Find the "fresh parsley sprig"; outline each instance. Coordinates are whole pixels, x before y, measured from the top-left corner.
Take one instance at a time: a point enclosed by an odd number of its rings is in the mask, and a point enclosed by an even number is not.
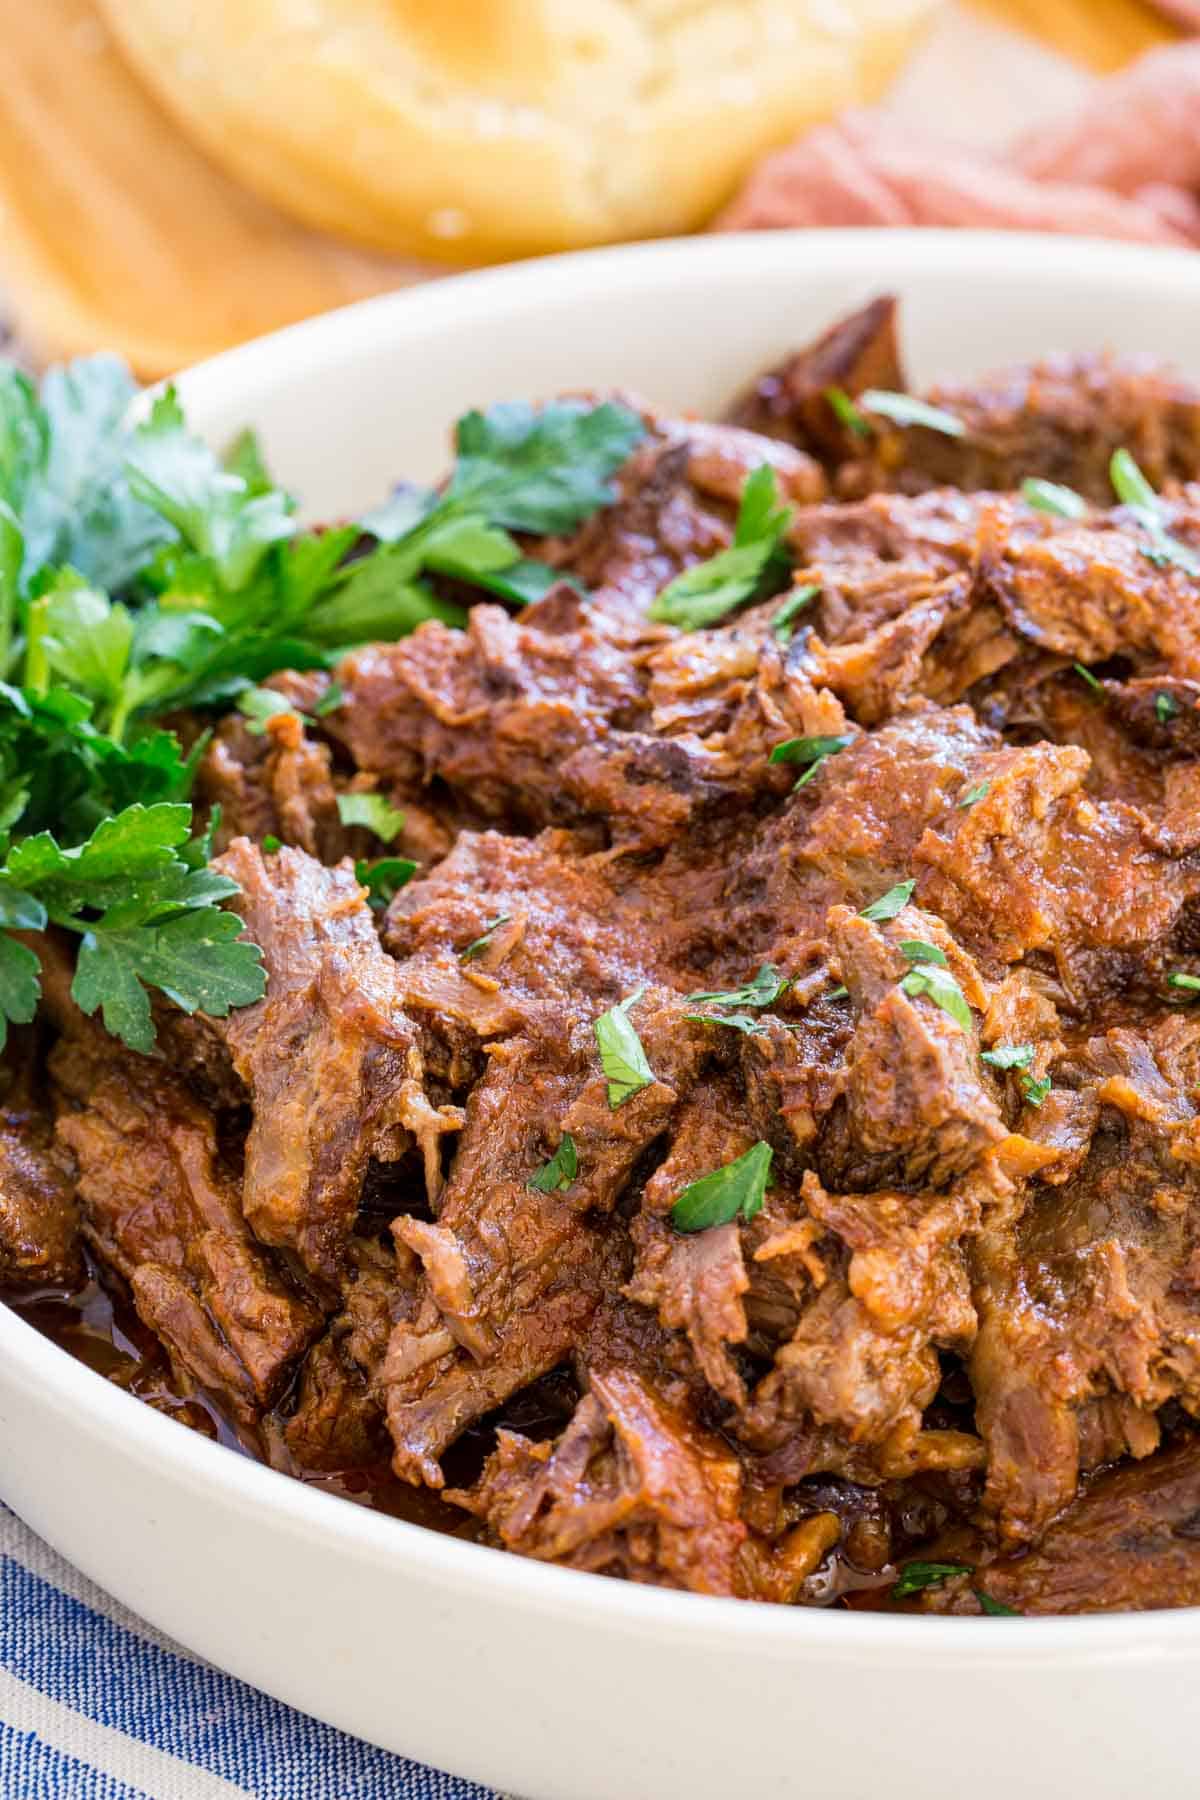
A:
[[[189,792],[209,734],[200,729],[188,750],[156,721],[181,711],[218,712],[238,703],[254,732],[291,704],[260,684],[277,670],[325,667],[353,643],[399,636],[428,619],[463,625],[465,608],[439,595],[429,578],[445,576],[521,602],[547,589],[555,572],[526,558],[509,531],[569,531],[612,498],[611,477],[645,430],[627,407],[570,402],[469,414],[459,425],[455,466],[442,493],[418,495],[405,522],[378,523],[373,545],[358,525],[309,532],[298,528],[291,499],[271,481],[253,434],[244,433],[223,462],[189,430],[175,392],[160,393],[141,422],[133,421],[134,382],[116,358],[94,356],[48,374],[39,391],[11,365],[0,363],[0,1032],[31,1017],[38,1000],[38,958],[8,932],[66,928],[81,938],[74,997],[135,1049],[153,1042],[149,989],[217,1016],[262,994],[261,958],[224,905],[237,886],[206,868],[208,841],[194,837]],[[342,795],[341,816],[392,842],[403,820],[381,794]],[[397,856],[358,865],[373,905],[385,904],[416,866]],[[335,684],[314,710],[319,715],[341,703]]]

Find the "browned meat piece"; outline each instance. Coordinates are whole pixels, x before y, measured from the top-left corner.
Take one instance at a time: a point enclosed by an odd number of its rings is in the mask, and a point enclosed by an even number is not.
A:
[[[1082,749],[1039,744],[982,756],[972,774],[987,790],[968,807],[955,807],[931,824],[913,853],[921,905],[938,914],[975,954],[1010,962],[1035,952],[1051,954],[1065,991],[1077,1009],[1125,986],[1139,971],[1153,980],[1197,877],[1187,866],[1146,843],[1144,815],[1120,801],[1094,802],[1083,789],[1089,759]]]
[[[453,852],[425,879],[413,881],[396,895],[386,917],[383,942],[401,962],[396,978],[404,1006],[414,1018],[429,1019],[445,1032],[460,1024],[485,1039],[521,1030],[564,1046],[573,1023],[589,1022],[649,979],[664,976],[656,930],[667,917],[671,897],[655,883],[650,906],[644,878],[603,854],[588,854],[586,841],[564,831],[548,831],[533,839],[509,838],[496,833],[461,833]],[[488,934],[487,927],[498,918],[504,922]],[[463,953],[478,942],[480,947],[468,958]]]
[[[399,1260],[370,1239],[354,1238],[347,1244],[342,1307],[302,1364],[294,1408],[289,1412],[283,1433],[288,1453],[303,1470],[344,1469],[385,1462],[390,1449],[383,1409],[374,1385],[393,1324],[412,1310],[416,1291],[407,1259]]]
[[[10,1028],[10,1036],[0,1070],[0,1289],[77,1288],[84,1279],[78,1206],[62,1152],[55,1149],[52,1116],[41,1088],[38,1028]]]
[[[750,1285],[743,1258],[738,1225],[733,1222],[686,1236],[673,1231],[667,1215],[686,1185],[729,1163],[749,1149],[757,1138],[742,1125],[737,1091],[729,1081],[698,1089],[679,1111],[669,1154],[645,1186],[642,1210],[631,1225],[637,1257],[634,1274],[625,1291],[630,1298],[655,1310],[664,1329],[685,1331],[698,1364],[711,1388],[731,1403],[745,1404],[745,1384],[728,1348],[745,1342],[748,1332],[743,1297]]]
[[[975,1041],[959,1022],[927,996],[909,996],[900,984],[912,965],[898,946],[903,941],[926,943],[942,953],[967,1000],[983,1011],[987,998],[977,970],[936,920],[908,906],[882,928],[840,906],[828,916],[833,958],[848,990],[858,1023],[846,1047],[841,1086],[844,1101],[831,1114],[816,1154],[824,1179],[861,1189],[898,1185],[941,1187],[966,1174],[984,1153],[1007,1135],[999,1109],[982,1084]]]
[[[537,1445],[504,1431],[476,1490],[456,1497],[487,1520],[491,1533],[507,1548],[551,1562],[704,1593],[731,1594],[742,1590],[738,1562],[748,1532],[737,1516],[741,1478],[738,1460],[721,1440],[689,1423],[633,1369],[592,1369],[588,1391],[558,1443]]]
[[[79,1214],[72,1185],[54,1154],[48,1122],[35,1115],[20,1116],[7,1106],[0,1122],[0,1288],[39,1287],[74,1288],[84,1277],[79,1240]]]
[[[897,300],[886,294],[837,322],[814,342],[759,378],[732,406],[727,417],[736,425],[792,443],[825,461],[841,463],[854,448],[853,435],[835,413],[827,396],[833,387],[853,397],[869,387],[895,391],[904,388],[897,333]]]
[[[436,777],[466,794],[479,815],[536,824],[569,819],[576,810],[562,790],[561,765],[579,748],[636,719],[642,704],[643,682],[634,659],[600,633],[598,617],[581,601],[573,628],[561,629],[561,616],[551,615],[551,628],[543,628],[533,607],[518,622],[497,605],[474,605],[466,633],[430,621],[400,642],[369,646],[344,659],[335,673],[346,697],[331,725],[360,767],[411,792]]]
[[[251,939],[262,947],[269,978],[266,999],[232,1014],[223,1027],[236,1069],[247,1089],[254,1112],[245,1152],[244,1212],[261,1241],[294,1251],[313,1276],[336,1281],[369,1160],[397,1161],[413,1140],[438,1132],[441,1123],[423,1093],[423,1067],[415,1029],[402,1010],[394,965],[379,946],[371,911],[349,865],[326,869],[302,852],[285,848],[266,859],[246,839],[238,839],[214,865],[241,884],[236,904]]]
[[[1024,1614],[1085,1613],[1200,1605],[1200,1440],[1190,1434],[1153,1458],[1102,1474],[1068,1512],[1051,1526],[1037,1549],[1020,1557],[994,1562],[980,1572],[978,1587],[993,1599]]]
[[[964,817],[957,805],[998,741],[965,706],[948,710],[915,712],[860,737],[821,767],[817,775],[759,827],[722,877],[710,934],[720,929],[736,947],[743,968],[756,956],[791,966],[801,947],[824,938],[828,907],[844,902],[860,908],[915,873],[914,854],[928,828],[946,817]]]
[[[1014,1234],[985,1234],[979,1245],[974,1284],[981,1325],[972,1365],[980,1428],[990,1450],[986,1507],[1008,1542],[1035,1541],[1051,1517],[1073,1498],[1082,1455],[1081,1428],[1085,1404],[1113,1395],[1124,1401],[1097,1440],[1099,1455],[1144,1454],[1157,1444],[1156,1411],[1170,1398],[1200,1412],[1200,1188],[1196,1146],[1200,1138],[1192,1093],[1200,1068],[1200,1024],[1190,1017],[1166,1015],[1145,1038],[1127,1029],[1115,1028],[1060,1064],[1063,1081],[1093,1095],[1094,1135],[1069,1180],[1035,1187]]]
[[[197,775],[197,795],[204,803],[222,808],[217,845],[223,849],[239,836],[260,842],[270,834],[326,862],[346,853],[346,832],[340,822],[328,748],[310,739],[298,714],[286,711],[267,720],[257,736],[239,716],[223,719],[204,755]]]
[[[640,1155],[669,1125],[679,1087],[693,1080],[701,1055],[697,1031],[680,1024],[681,1004],[646,1001],[638,1011],[638,1030],[657,1079],[614,1111],[608,1106],[594,1043],[564,1059],[518,1039],[491,1049],[489,1072],[471,1093],[461,1144],[434,1225],[401,1217],[393,1229],[424,1265],[423,1299],[414,1320],[399,1323],[392,1335],[382,1376],[399,1475],[440,1487],[439,1456],[469,1424],[557,1364],[577,1346],[600,1299],[621,1282],[626,1253],[619,1233],[600,1216],[612,1209]],[[538,1192],[527,1184],[563,1131],[577,1144],[579,1178],[566,1194]]]
[[[1150,356],[1128,357],[1082,353],[1050,357],[1034,365],[999,371],[981,381],[936,385],[928,391],[927,400],[959,417],[967,427],[964,437],[955,438],[919,427],[905,433],[902,451],[890,450],[900,463],[888,485],[1014,490],[1031,475],[1066,484],[1101,506],[1113,503],[1109,466],[1114,450],[1126,448],[1155,487],[1200,478],[1200,391]]]
[[[781,496],[800,505],[822,499],[826,484],[818,464],[800,451],[750,431],[692,420],[673,420],[642,409],[650,431],[619,475],[617,504],[598,513],[571,538],[540,543],[533,551],[596,591],[596,607],[607,631],[618,636],[640,635],[648,603],[682,570],[729,546],[732,524],[746,477],[765,462],[774,468]]]
[[[979,575],[986,595],[996,601],[1013,631],[1039,647],[1071,660],[1094,664],[1120,654],[1144,669],[1157,668],[1178,677],[1195,680],[1200,673],[1200,611],[1195,579],[1175,567],[1156,568],[1147,553],[1151,541],[1131,524],[1128,530],[1100,530],[1079,526],[998,554],[990,550],[983,557]],[[1198,425],[1197,454],[1200,459],[1200,429]]]
[[[220,1395],[238,1420],[249,1423],[278,1397],[292,1369],[321,1326],[321,1314],[292,1288],[250,1235],[240,1209],[238,1179],[221,1158],[211,1117],[176,1077],[154,1060],[124,1051],[97,1024],[77,1014],[60,1019],[67,1032],[51,1053],[50,1068],[60,1102],[57,1136],[76,1161],[84,1234],[101,1260],[128,1281],[139,1317],[165,1344],[179,1379]]]

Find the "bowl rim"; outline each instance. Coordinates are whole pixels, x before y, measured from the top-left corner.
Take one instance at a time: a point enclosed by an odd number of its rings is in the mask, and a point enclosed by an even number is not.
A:
[[[542,1564],[361,1507],[266,1466],[180,1426],[78,1362],[7,1306],[0,1304],[0,1386],[13,1381],[38,1397],[59,1428],[92,1437],[99,1453],[120,1456],[155,1479],[185,1484],[216,1508],[259,1517],[330,1554],[374,1563],[381,1577],[431,1583],[517,1610],[569,1617],[576,1625],[671,1639],[683,1632],[718,1646],[778,1657],[803,1651],[859,1664],[918,1651],[932,1667],[959,1662],[963,1653],[998,1667],[1188,1654],[1200,1644],[1200,1608],[1012,1619],[952,1618],[775,1606],[655,1588]],[[576,294],[595,306],[607,291],[653,291],[674,280],[719,274],[734,284],[766,269],[834,273],[901,286],[912,274],[978,277],[1019,266],[1033,287],[1113,287],[1137,295],[1171,289],[1200,301],[1200,256],[1188,250],[1011,232],[837,230],[733,234],[617,246],[464,273],[353,304],[240,345],[182,373],[179,390],[200,424],[281,377],[326,381],[341,360],[361,357],[364,333],[380,348],[435,327],[440,335]]]

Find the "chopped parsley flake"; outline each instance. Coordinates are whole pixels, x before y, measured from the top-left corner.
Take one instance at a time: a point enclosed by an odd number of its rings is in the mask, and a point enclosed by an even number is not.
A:
[[[963,421],[946,410],[932,405],[913,396],[885,390],[869,389],[859,396],[858,403],[862,411],[888,418],[892,423],[903,428],[920,427],[952,437],[959,438],[966,436],[966,426]]]
[[[386,843],[392,842],[404,827],[405,813],[393,807],[384,795],[377,792],[351,792],[337,795],[337,804],[340,821],[344,825],[366,827]]]
[[[913,1560],[902,1565],[899,1576],[891,1591],[892,1599],[902,1599],[942,1583],[956,1576],[972,1574],[973,1566],[959,1563]]]
[[[1034,1056],[1034,1045],[1029,1043],[1017,1045],[1000,1045],[981,1052],[981,1060],[998,1069],[1004,1070],[1028,1067]]]
[[[832,756],[847,748],[854,740],[852,736],[815,736],[787,740],[773,748],[769,761],[773,764],[783,763],[808,764],[805,772],[794,785],[796,789],[805,785],[814,778],[823,764]]]
[[[725,1006],[766,1007],[776,1003],[790,983],[773,965],[764,964],[750,981],[737,989],[721,991],[699,991],[688,994],[687,999],[693,1002],[712,1002]]]
[[[860,916],[869,921],[880,923],[894,919],[910,901],[916,885],[915,878],[897,884],[875,901],[861,911]]]
[[[794,632],[794,622],[800,612],[819,596],[821,589],[819,585],[810,583],[796,587],[771,617],[771,631],[776,640],[783,644],[789,643]]]
[[[966,809],[983,800],[990,793],[991,784],[989,780],[984,780],[971,788],[960,798],[957,804],[960,809]]]
[[[927,997],[951,1017],[967,1032],[974,1030],[971,1011],[959,985],[947,969],[933,965],[911,968],[899,984],[903,992],[911,997]]]
[[[654,1077],[638,1035],[629,1018],[629,1012],[643,997],[645,990],[642,986],[626,999],[597,1019],[593,1027],[599,1050],[602,1069],[607,1079],[607,1098],[610,1109],[615,1110],[635,1094],[653,1083]]]
[[[489,946],[496,932],[503,926],[511,922],[512,915],[502,914],[489,921],[481,934],[464,948],[460,955],[460,961],[474,960],[483,954]]]
[[[1050,1076],[1037,1079],[1022,1071],[1020,1078],[1023,1093],[1027,1103],[1039,1109],[1051,1091],[1052,1083]]]
[[[739,1158],[690,1184],[681,1192],[671,1210],[671,1221],[679,1232],[694,1232],[730,1222],[740,1216],[749,1221],[762,1209],[774,1151],[765,1141],[759,1141]]]
[[[778,504],[776,472],[770,464],[763,464],[746,478],[731,547],[680,573],[660,592],[647,611],[650,619],[693,631],[714,624],[729,612],[756,595],[773,559],[782,558],[782,541],[792,517],[792,507]]]
[[[1167,724],[1180,713],[1181,709],[1177,700],[1169,692],[1161,691],[1155,695],[1155,711],[1157,719],[1160,724]]]
[[[529,1187],[541,1192],[550,1193],[566,1189],[572,1185],[578,1173],[578,1162],[576,1146],[571,1134],[564,1132],[557,1149],[551,1158],[530,1177],[527,1183]]]
[[[840,423],[851,432],[860,437],[867,437],[871,435],[872,427],[848,393],[840,386],[831,386],[825,389],[824,397]]]
[[[899,948],[909,961],[915,964],[930,964],[946,966],[948,960],[944,952],[938,947],[923,940],[906,940],[900,942]]]
[[[1200,557],[1167,531],[1167,509],[1128,450],[1120,448],[1113,453],[1110,465],[1110,480],[1118,500],[1129,509],[1150,540],[1143,553],[1157,568],[1173,564],[1191,576],[1200,576]]]
[[[1028,478],[1022,483],[1021,492],[1022,496],[1030,506],[1040,511],[1069,520],[1078,521],[1088,517],[1089,509],[1087,501],[1073,489],[1041,478]]]
[[[995,1600],[991,1596],[976,1588],[974,1592],[983,1613],[988,1616],[1001,1617],[1013,1617],[1022,1616],[1017,1609]]]

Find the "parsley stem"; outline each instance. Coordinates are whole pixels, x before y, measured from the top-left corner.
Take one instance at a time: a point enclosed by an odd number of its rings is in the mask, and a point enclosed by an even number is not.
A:
[[[32,690],[38,698],[44,698],[50,687],[50,666],[43,642],[47,626],[49,607],[49,598],[44,596],[32,602],[28,609],[24,686]]]

